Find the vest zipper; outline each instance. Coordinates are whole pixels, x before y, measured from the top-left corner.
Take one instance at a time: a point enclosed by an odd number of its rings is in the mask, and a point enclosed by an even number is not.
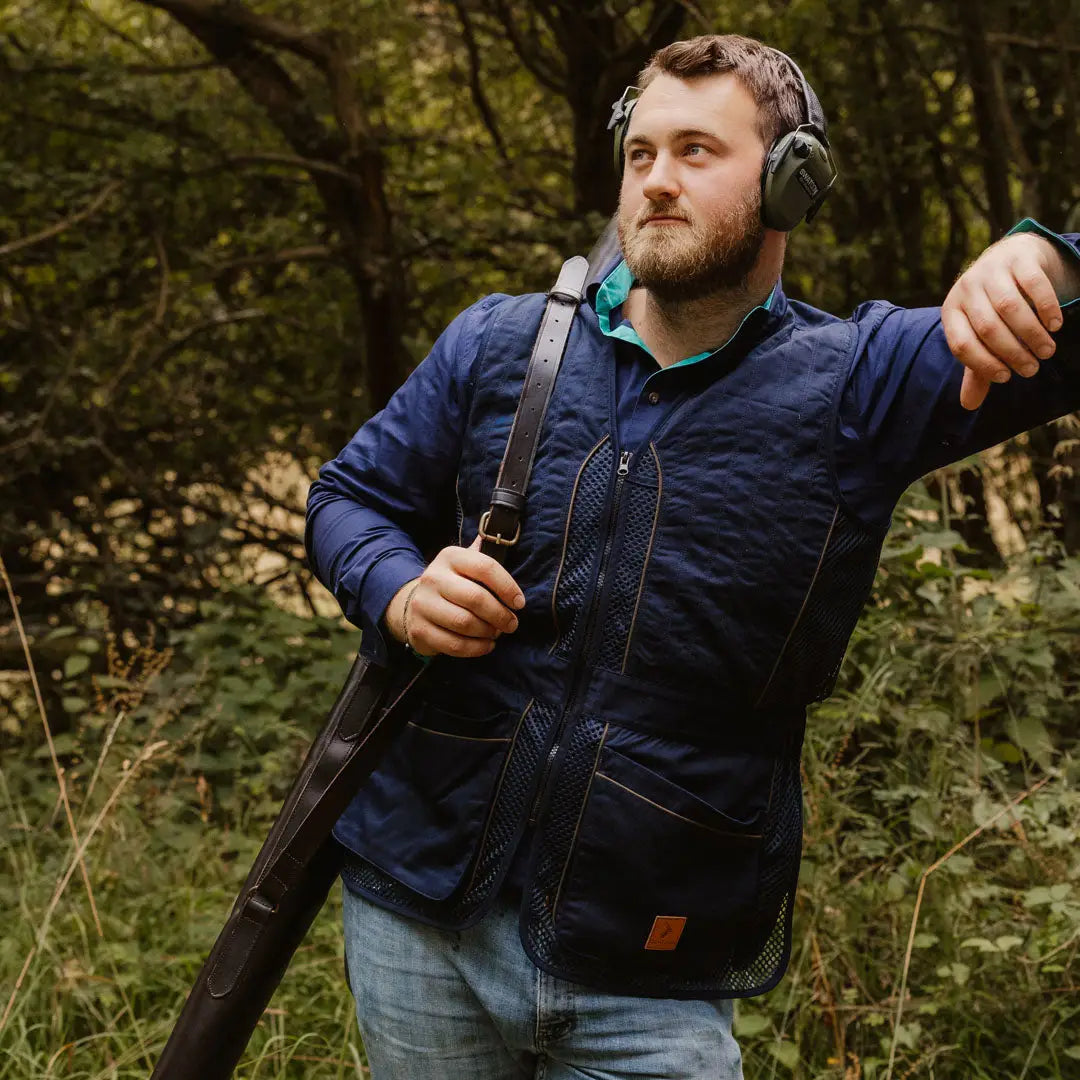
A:
[[[611,513],[604,551],[601,560],[594,598],[598,602],[603,590],[608,562],[613,542],[623,486],[632,456],[629,451],[622,451],[618,465]],[[588,654],[592,632],[595,626],[595,614],[598,603],[590,611],[587,627],[583,657]]]
[[[572,713],[586,666],[585,662],[591,653],[600,600],[602,595],[616,528],[624,484],[633,455],[630,451],[623,450],[620,455],[616,475],[611,509],[608,519],[608,527],[597,580],[584,628],[584,643],[578,655],[570,693],[556,737],[548,753],[528,819],[528,826],[534,825],[539,804],[544,794],[548,777],[561,748],[561,741]]]

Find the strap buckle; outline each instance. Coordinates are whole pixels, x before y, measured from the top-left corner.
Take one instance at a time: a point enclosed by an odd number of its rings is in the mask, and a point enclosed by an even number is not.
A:
[[[504,546],[512,546],[516,544],[520,538],[521,526],[520,520],[518,521],[516,530],[514,536],[510,539],[506,539],[499,533],[491,535],[486,532],[491,513],[490,509],[483,513],[480,519],[478,527],[478,533],[482,540]]]
[[[277,910],[277,905],[273,903],[260,894],[257,886],[249,890],[244,902],[242,910],[245,917],[260,924],[264,925]]]

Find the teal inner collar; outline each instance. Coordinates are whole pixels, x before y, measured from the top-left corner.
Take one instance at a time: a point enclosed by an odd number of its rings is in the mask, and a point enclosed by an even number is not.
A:
[[[628,321],[621,317],[616,325],[612,326],[612,314],[624,304],[634,283],[634,279],[624,259],[619,262],[603,281],[596,294],[596,310],[600,328],[606,336],[629,342],[643,349],[648,355],[653,356],[651,351]],[[691,364],[708,358],[726,347],[737,335],[748,318],[756,311],[771,311],[776,291],[775,285],[764,303],[756,306],[745,316],[729,339],[716,349],[708,350],[686,358],[669,367],[673,368]]]

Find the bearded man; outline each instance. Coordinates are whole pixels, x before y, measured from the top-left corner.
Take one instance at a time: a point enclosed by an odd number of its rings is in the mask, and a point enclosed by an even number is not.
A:
[[[362,652],[381,664],[405,647],[432,658],[402,735],[336,827],[344,847],[347,969],[374,1078],[731,1078],[743,1075],[731,1029],[732,999],[773,988],[787,965],[801,838],[799,760],[806,704],[827,695],[867,593],[896,499],[920,475],[1080,406],[1080,260],[1076,237],[1061,237],[1028,220],[985,252],[955,284],[941,309],[907,310],[871,301],[845,321],[786,298],[780,285],[790,197],[809,196],[797,215],[815,212],[830,182],[802,164],[830,158],[816,99],[790,59],[753,40],[726,35],[676,43],[658,52],[640,78],[641,93],[622,133],[625,158],[618,219],[622,256],[601,268],[576,319],[538,444],[523,530],[504,567],[479,552],[476,539],[506,441],[545,298],[488,296],[457,317],[398,393],[322,471],[309,499],[308,546],[313,566],[363,633]]]

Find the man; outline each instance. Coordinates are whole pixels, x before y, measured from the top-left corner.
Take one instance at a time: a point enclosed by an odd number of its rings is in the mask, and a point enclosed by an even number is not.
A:
[[[403,645],[431,657],[404,732],[335,831],[347,849],[345,943],[360,1024],[376,1080],[404,1077],[741,1077],[730,999],[769,990],[786,967],[801,836],[799,760],[806,703],[827,695],[872,579],[894,503],[924,473],[1080,406],[1077,245],[1030,222],[983,254],[957,282],[939,312],[865,303],[845,322],[785,298],[779,283],[787,234],[769,224],[769,149],[797,127],[814,136],[811,95],[791,62],[757,42],[733,36],[700,38],[663,48],[647,66],[627,130],[618,222],[623,257],[594,283],[575,323],[539,443],[521,537],[503,567],[480,553],[475,538],[502,456],[544,298],[488,296],[456,319],[388,406],[362,428],[311,489],[308,540],[313,565],[363,632],[362,650],[380,662]]]

